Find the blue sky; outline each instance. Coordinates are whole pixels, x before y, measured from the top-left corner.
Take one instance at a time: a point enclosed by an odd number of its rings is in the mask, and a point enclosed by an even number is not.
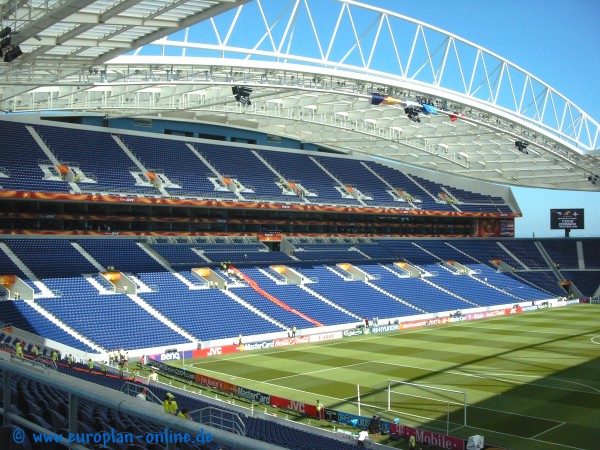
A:
[[[579,106],[596,120],[600,120],[600,0],[430,0],[426,1],[388,0],[363,0],[363,2],[400,13],[446,30],[471,41],[509,60],[543,80]],[[550,230],[549,209],[554,208],[585,208],[585,230],[573,230],[570,237],[600,236],[600,189],[596,192],[581,192],[518,188],[513,186],[513,192],[523,213],[523,218],[516,219],[516,237],[531,237],[534,232],[536,237],[564,237],[564,232],[560,230]]]
[[[600,0],[357,0],[363,3],[397,12],[450,32],[485,48],[505,58],[541,79],[568,98],[593,117],[596,121],[600,120]],[[572,230],[571,237],[590,236],[600,236],[600,184],[597,191],[593,192],[547,190],[513,187],[513,191],[524,217],[515,220],[516,237],[531,237],[533,232],[538,237],[561,237],[565,233],[560,230],[550,230],[550,209],[557,208],[585,208],[585,230]],[[253,35],[261,35],[265,30],[258,26],[244,29],[241,39],[251,41]],[[323,9],[318,17],[319,21],[331,21],[330,25],[335,24],[335,17],[328,17],[328,3],[322,2]],[[263,6],[282,3],[289,4],[287,0],[264,1]],[[209,33],[202,33],[201,41],[211,43]],[[300,41],[305,50],[311,46],[310,41]],[[314,13],[317,0],[310,2]],[[174,47],[171,52],[178,54],[181,50]],[[268,40],[262,42],[265,47],[270,46]],[[192,56],[193,50],[189,50],[187,55]]]

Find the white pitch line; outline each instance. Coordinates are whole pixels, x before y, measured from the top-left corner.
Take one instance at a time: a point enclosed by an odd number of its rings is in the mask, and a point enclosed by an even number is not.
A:
[[[557,428],[566,424],[566,422],[563,422],[549,429],[535,435],[530,438],[533,439],[534,439],[541,435],[551,431]]]
[[[556,420],[540,417],[528,415],[512,412],[504,411],[485,407],[470,405],[467,406],[471,409],[481,409],[509,415],[512,415],[524,417],[531,418],[539,420],[543,420],[549,422],[557,423],[561,424],[565,424],[565,422],[561,422]]]
[[[348,344],[348,340],[344,339],[340,339],[332,342],[313,343],[295,346],[275,348],[249,352],[239,355],[224,358],[214,357],[204,357],[200,362],[189,364],[191,366],[200,367],[205,364],[255,357],[266,356],[281,351],[301,351],[308,346],[325,347]],[[414,334],[426,332],[432,332],[442,328],[434,327],[422,327],[422,328],[406,330],[400,330],[395,334],[386,333],[382,334],[362,335],[360,342],[372,340],[389,338],[402,335]],[[468,325],[472,326],[481,325],[478,323],[474,323],[463,321],[450,324],[445,324],[443,328],[465,327]],[[509,316],[498,316],[484,319],[485,324],[481,324],[482,326],[490,322],[497,320],[505,319]]]
[[[329,396],[307,391],[280,385],[272,383],[265,381],[259,381],[245,377],[235,376],[229,374],[208,369],[204,369],[205,372],[209,372],[227,377],[234,378],[237,380],[245,380],[254,383],[262,384],[275,387],[277,388],[281,388],[285,390],[294,391],[309,395],[312,397],[320,397],[332,400],[339,401],[344,401],[344,399]]]
[[[288,378],[291,378],[299,376],[303,376],[318,373],[334,370],[343,369],[351,367],[366,364],[371,362],[369,361],[363,361],[363,362],[352,364],[342,366],[332,367],[324,369],[317,370],[306,372],[300,374],[296,374],[268,379],[264,381],[271,382],[276,380],[280,380]]]
[[[534,383],[500,378],[495,376],[490,376],[477,374],[467,373],[456,371],[440,369],[433,369],[395,363],[382,361],[374,361],[375,364],[381,364],[420,370],[431,372],[440,373],[485,379],[495,380],[510,384],[519,385],[526,384],[532,386],[542,387],[546,389],[552,389],[563,390],[571,392],[576,392],[588,394],[593,394],[600,393],[600,390],[580,383],[572,382],[570,383],[581,385],[597,392],[593,392],[557,387],[551,387]],[[505,374],[502,375],[526,376],[528,375],[515,374]],[[551,379],[553,378],[541,376],[546,379]],[[559,379],[557,380],[568,382],[568,380],[563,380]],[[531,377],[535,377],[537,375],[530,375]]]
[[[572,449],[581,450],[586,450],[579,447],[575,447],[563,444],[556,443],[533,438],[526,437],[498,431],[480,428],[474,428],[477,430],[498,434],[506,436],[513,437],[526,440],[530,440],[546,444]]]
[[[286,348],[255,352],[251,354],[238,355],[228,358],[221,358],[207,359],[200,362],[191,364],[191,366],[197,366],[203,370],[228,377],[234,378],[233,375],[204,368],[207,363],[232,360],[244,358],[265,356],[283,349],[287,351],[302,350],[306,346],[297,346],[299,347]],[[268,381],[263,382],[243,377],[235,377],[235,378],[249,381],[254,383],[258,383],[314,396],[317,395],[323,398],[336,401],[347,401],[355,397],[349,397],[345,399],[341,398],[332,397],[272,383]],[[534,438],[565,424],[561,423],[537,435],[530,438],[501,432],[496,430],[490,430],[478,428],[480,430],[512,437],[544,443],[550,444],[569,449],[578,449],[580,448],[546,441]],[[379,361],[380,363],[402,367],[413,368],[434,372],[450,373],[460,375],[494,379],[511,383],[530,384],[529,383],[507,380],[473,374],[468,374],[423,368]],[[481,326],[489,329],[488,325],[491,321],[506,319],[508,316],[500,316],[477,322],[461,322],[446,325],[442,328],[467,327],[477,327]],[[423,327],[423,328],[411,330],[402,330],[402,335],[425,332],[440,329],[436,327]],[[364,336],[360,341],[389,338],[395,335],[388,334]],[[346,344],[349,341],[343,340],[327,343],[319,343],[317,347],[326,347]],[[493,410],[498,412],[554,422],[554,420],[496,410]],[[551,389],[559,389],[576,392],[591,393],[577,390],[540,386]],[[548,334],[559,334],[564,335],[564,333],[556,333],[548,332]],[[589,386],[583,385],[590,389],[599,390]],[[328,370],[342,368],[346,366],[327,369]],[[595,337],[591,340],[595,344],[600,344],[594,341]],[[305,374],[297,374],[300,376]]]
[[[346,399],[328,396],[293,388],[283,386],[267,382],[263,382],[243,377],[236,377],[236,378],[249,381],[256,383],[259,383],[298,392],[312,396],[316,396],[327,399],[337,401],[343,401],[347,402],[355,397],[350,397]],[[486,431],[492,433],[501,434],[507,436],[549,444],[570,449],[576,449],[581,450],[580,448],[566,445],[549,442],[531,437],[520,436],[488,429],[476,428],[478,430]],[[231,375],[207,369],[207,371],[220,375],[231,376]],[[523,417],[527,417],[537,419],[537,418],[532,416],[522,415]],[[539,418],[540,419],[555,422],[554,420]],[[356,402],[352,402],[350,403],[356,404]],[[556,426],[564,424],[562,423]],[[372,406],[370,405],[365,405],[366,406]]]
[[[512,331],[519,332],[517,331],[522,331],[528,334],[536,333],[537,334],[546,334],[562,336],[568,336],[573,334],[571,333],[563,333],[548,331],[529,330],[509,329],[494,327],[486,327],[486,330]],[[467,327],[467,328],[476,324],[469,324],[464,326]]]

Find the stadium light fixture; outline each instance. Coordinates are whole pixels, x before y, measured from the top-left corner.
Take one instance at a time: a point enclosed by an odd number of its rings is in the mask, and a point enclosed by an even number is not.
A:
[[[4,29],[0,30],[0,58],[4,56],[4,51],[10,46],[11,40],[11,28],[9,27],[5,27]]]
[[[15,46],[9,50],[4,54],[4,62],[11,62],[23,54],[19,46]]]
[[[243,105],[247,106],[251,105],[250,96],[253,90],[251,88],[243,86],[232,86],[232,92],[236,100]]]
[[[409,119],[415,122],[421,122],[421,121],[419,117],[419,113],[415,108],[411,107],[408,107],[404,109],[404,110]]]
[[[521,141],[516,141],[515,143],[515,147],[521,152],[524,154],[528,154],[528,150],[527,149],[528,143]]]

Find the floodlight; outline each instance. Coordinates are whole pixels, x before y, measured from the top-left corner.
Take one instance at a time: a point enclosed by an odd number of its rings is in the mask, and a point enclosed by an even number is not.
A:
[[[23,54],[19,46],[15,46],[4,54],[4,61],[7,62],[11,62]]]
[[[247,106],[251,104],[249,97],[252,92],[252,88],[247,87],[243,86],[232,86],[232,92],[236,100],[243,105]]]

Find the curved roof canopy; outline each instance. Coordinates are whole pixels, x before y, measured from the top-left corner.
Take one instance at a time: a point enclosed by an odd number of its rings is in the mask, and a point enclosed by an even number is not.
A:
[[[251,129],[270,134],[285,136],[344,152],[361,152],[433,170],[510,185],[581,190],[600,190],[600,183],[591,183],[600,173],[600,159],[594,149],[598,147],[600,125],[567,98],[530,73],[480,46],[437,28],[390,11],[349,0],[14,0],[2,5],[4,52],[12,61],[0,65],[0,107],[7,112],[36,112],[57,111],[105,114],[110,117],[132,116],[177,118]],[[374,92],[398,101],[374,106],[371,101]],[[422,114],[422,102],[432,105],[440,114]],[[249,94],[236,99],[231,88],[245,88]],[[406,106],[417,105],[420,114],[409,116]]]

